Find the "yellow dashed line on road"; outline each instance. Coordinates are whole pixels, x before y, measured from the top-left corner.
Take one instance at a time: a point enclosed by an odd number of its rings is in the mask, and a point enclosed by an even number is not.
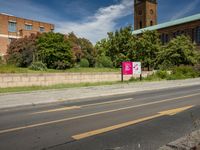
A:
[[[162,112],[160,112],[157,114],[152,116],[139,119],[132,121],[127,122],[120,124],[104,128],[95,130],[80,134],[72,136],[72,138],[76,140],[80,140],[86,138],[96,135],[104,133],[118,129],[132,125],[136,124],[149,120],[163,116],[167,115],[171,116],[181,112],[189,109],[193,107],[194,106],[188,106],[180,108],[164,111]]]

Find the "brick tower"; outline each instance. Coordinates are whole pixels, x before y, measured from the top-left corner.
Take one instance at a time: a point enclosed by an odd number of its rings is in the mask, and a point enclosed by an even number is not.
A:
[[[150,26],[156,25],[157,23],[157,0],[134,0],[134,28],[135,30],[143,28]]]

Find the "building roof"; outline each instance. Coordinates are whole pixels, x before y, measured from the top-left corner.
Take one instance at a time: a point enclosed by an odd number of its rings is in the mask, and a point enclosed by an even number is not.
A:
[[[31,21],[42,23],[52,25],[54,28],[55,25],[51,23],[41,21],[37,20],[34,20],[26,18],[19,17],[9,14],[5,13],[1,13],[0,11],[0,15],[6,16],[13,17],[26,20]],[[10,21],[12,22],[11,19]]]
[[[200,20],[200,14],[196,14],[196,15],[191,16],[175,20],[160,24],[152,26],[137,30],[133,31],[133,34],[140,34],[145,31],[148,30],[157,30],[173,26],[186,23],[198,20]]]

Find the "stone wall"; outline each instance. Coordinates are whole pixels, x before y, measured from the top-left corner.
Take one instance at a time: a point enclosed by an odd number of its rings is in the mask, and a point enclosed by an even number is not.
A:
[[[100,82],[115,81],[119,81],[121,80],[121,76],[120,73],[115,73],[105,72],[103,73],[54,73],[34,74],[0,74],[0,88],[13,87],[32,86],[46,86],[58,84],[69,84],[82,83],[86,83],[91,82],[89,83]],[[127,80],[131,78],[133,76],[124,76],[124,80]],[[143,76],[147,76],[147,74],[151,74],[153,72],[145,72],[144,71]]]

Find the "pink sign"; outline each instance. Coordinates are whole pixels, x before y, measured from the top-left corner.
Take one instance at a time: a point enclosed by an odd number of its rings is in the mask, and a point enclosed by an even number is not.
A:
[[[131,62],[124,62],[122,63],[123,71],[123,75],[132,75],[133,73],[133,63]]]

